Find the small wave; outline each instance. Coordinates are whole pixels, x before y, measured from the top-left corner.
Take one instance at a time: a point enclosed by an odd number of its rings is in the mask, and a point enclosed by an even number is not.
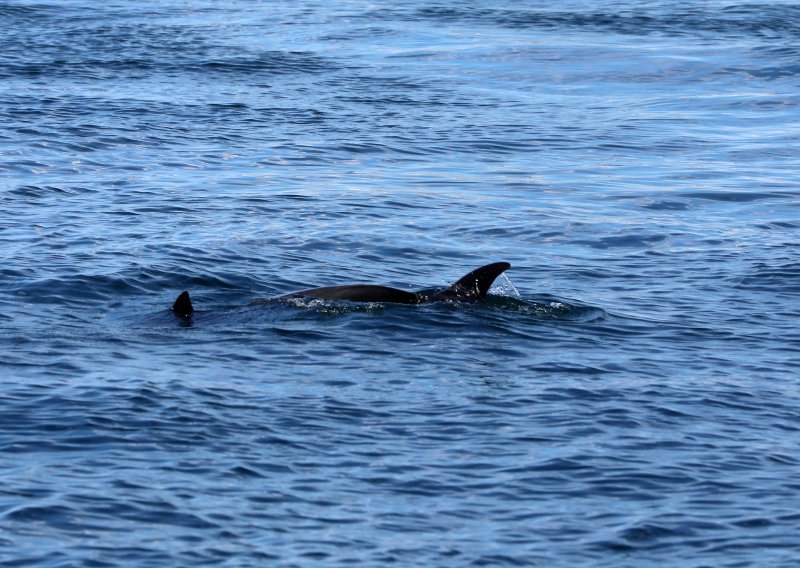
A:
[[[311,52],[289,52],[271,51],[254,56],[246,57],[240,56],[223,59],[199,62],[187,65],[188,69],[196,68],[202,71],[213,71],[218,73],[243,74],[250,75],[254,73],[269,74],[300,73],[317,73],[338,68],[330,60]]]
[[[54,13],[57,8],[53,6],[43,5],[31,5],[27,6],[21,5],[14,5],[3,3],[0,7],[0,18],[11,20],[29,22],[44,18]],[[11,24],[10,20],[9,22],[0,22],[3,26]]]
[[[517,312],[535,316],[541,319],[579,322],[588,322],[600,320],[606,316],[606,312],[600,308],[572,302],[549,296],[540,296],[528,299],[520,297],[496,295],[489,295],[486,299],[486,305],[493,308],[510,312]]]
[[[321,36],[320,39],[328,41],[350,41],[377,38],[384,38],[399,35],[398,31],[392,28],[380,26],[371,26],[367,27],[361,27],[349,29],[348,30]]]
[[[800,263],[789,262],[785,264],[772,266],[763,264],[752,270],[740,279],[736,286],[740,289],[771,292],[778,293],[790,293],[794,294],[800,292]]]
[[[749,202],[773,199],[797,199],[797,192],[787,192],[767,191],[761,192],[739,191],[721,191],[688,192],[680,194],[684,197],[688,198],[715,201],[738,202]]]
[[[665,241],[669,236],[661,234],[649,234],[643,233],[641,234],[632,234],[602,237],[589,240],[583,239],[572,241],[576,244],[583,244],[596,249],[631,248],[644,248],[649,249],[654,245]]]
[[[657,211],[685,211],[691,209],[691,205],[687,202],[674,200],[651,200],[641,205],[642,208]]]
[[[53,59],[34,62],[15,63],[11,62],[0,63],[0,77],[6,78],[21,77],[29,78],[42,76],[83,78],[97,80],[125,74],[163,74],[172,76],[196,73],[208,74],[239,75],[246,76],[249,80],[254,75],[273,75],[293,73],[319,73],[338,68],[329,61],[322,57],[312,53],[296,52],[270,52],[253,56],[238,56],[206,60],[194,60],[186,58],[182,61],[168,61],[152,57],[133,57],[107,58],[83,57],[71,59]]]
[[[49,199],[62,199],[70,196],[87,194],[96,192],[97,191],[86,187],[77,187],[73,186],[67,187],[52,186],[24,185],[9,191],[7,194],[32,200]]]
[[[396,19],[477,25],[497,25],[514,29],[538,29],[551,31],[574,29],[602,32],[611,32],[623,35],[663,35],[676,37],[706,35],[737,37],[747,36],[797,38],[800,34],[800,7],[784,5],[779,16],[770,5],[751,5],[729,6],[721,11],[712,11],[700,6],[683,5],[675,9],[661,10],[658,5],[651,7],[622,8],[614,12],[594,11],[574,11],[551,9],[515,9],[436,6],[406,10],[399,9],[375,11],[370,14],[375,20]]]

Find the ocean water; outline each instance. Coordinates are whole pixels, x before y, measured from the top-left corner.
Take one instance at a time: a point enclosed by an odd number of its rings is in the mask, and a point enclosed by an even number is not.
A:
[[[795,566],[800,552],[800,11],[795,1],[568,1],[560,3],[500,1],[155,1],[0,1],[0,563],[4,566],[736,566]],[[250,301],[315,286],[367,281],[411,290],[446,286],[479,265],[502,260],[513,264],[483,304],[390,305],[329,302],[246,306]],[[182,290],[190,290],[198,315],[181,322],[167,309]]]

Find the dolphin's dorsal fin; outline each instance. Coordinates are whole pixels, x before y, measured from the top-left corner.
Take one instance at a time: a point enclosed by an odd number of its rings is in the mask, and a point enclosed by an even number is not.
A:
[[[496,278],[505,271],[510,268],[510,264],[506,262],[496,262],[476,269],[461,278],[444,293],[449,296],[465,297],[471,299],[483,299]]]
[[[193,314],[193,306],[188,291],[183,291],[178,297],[171,308],[176,315],[187,318]]]

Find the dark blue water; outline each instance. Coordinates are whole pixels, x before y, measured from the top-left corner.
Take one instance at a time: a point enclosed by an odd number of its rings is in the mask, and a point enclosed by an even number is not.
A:
[[[511,1],[301,2],[204,1],[30,2],[0,2],[0,564],[7,566],[506,566],[794,566],[800,551],[800,12],[795,2],[571,1],[549,5]],[[396,305],[323,302],[245,307],[251,300],[318,286],[367,281],[411,290],[446,286],[476,266],[502,260],[513,264],[485,304]],[[181,290],[191,290],[199,315],[185,326],[166,309]]]

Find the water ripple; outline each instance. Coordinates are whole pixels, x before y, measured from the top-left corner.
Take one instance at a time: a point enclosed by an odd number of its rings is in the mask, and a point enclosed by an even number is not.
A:
[[[794,565],[798,550],[798,308],[798,13],[784,1],[729,5],[570,1],[550,8],[510,2],[367,3],[134,2],[100,5],[78,0],[59,4],[0,3],[0,172],[0,470],[0,563],[12,565],[513,565]],[[514,265],[484,303],[405,305],[299,301],[289,305],[251,302],[314,286],[366,281],[411,290],[443,288],[476,266],[502,258]],[[168,309],[178,293],[188,288],[197,304],[193,321],[180,320]]]

